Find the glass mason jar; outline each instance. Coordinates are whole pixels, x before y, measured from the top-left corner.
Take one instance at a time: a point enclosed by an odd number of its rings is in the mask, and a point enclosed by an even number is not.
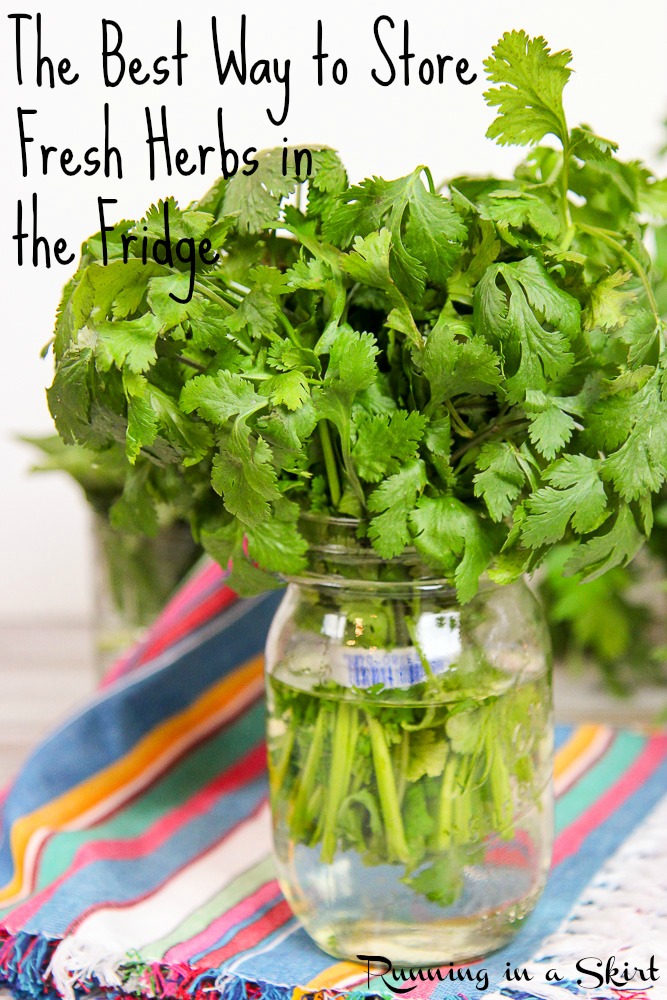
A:
[[[266,649],[269,766],[275,854],[280,885],[294,913],[317,944],[333,956],[354,960],[361,955],[384,955],[396,966],[419,968],[478,957],[501,946],[516,933],[542,893],[550,863],[552,836],[552,747],[551,666],[548,632],[538,603],[523,582],[501,587],[484,582],[474,600],[461,607],[451,586],[421,564],[414,551],[385,562],[358,536],[359,522],[306,515],[302,522],[311,542],[308,573],[291,580],[270,630]]]

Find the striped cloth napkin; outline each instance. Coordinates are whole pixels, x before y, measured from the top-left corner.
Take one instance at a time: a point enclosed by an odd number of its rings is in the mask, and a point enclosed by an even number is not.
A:
[[[369,976],[366,967],[329,958],[312,943],[293,917],[273,876],[264,743],[262,648],[280,593],[238,601],[215,566],[208,565],[172,600],[143,643],[117,665],[98,695],[38,747],[0,804],[0,982],[21,996],[74,998],[100,989],[102,995],[213,1000],[300,1000],[356,993],[393,995],[387,978]],[[629,997],[655,999],[667,996],[667,735],[646,736],[591,725],[558,731],[555,767],[557,826],[553,870],[542,902],[510,947],[467,967],[442,969],[408,983],[408,997],[566,1000]],[[576,961],[587,956],[649,970],[651,959],[662,975],[658,983],[631,981],[629,993],[576,972]],[[532,977],[517,982],[505,978],[508,964]]]

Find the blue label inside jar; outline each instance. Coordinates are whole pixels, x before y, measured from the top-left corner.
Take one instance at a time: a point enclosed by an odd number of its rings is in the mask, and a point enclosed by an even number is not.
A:
[[[346,650],[342,652],[343,670],[345,677],[340,676],[335,679],[346,686],[364,688],[380,685],[389,688],[400,688],[412,686],[425,680],[427,675],[416,648],[401,648],[390,651],[362,649],[354,650]],[[430,670],[435,674],[443,672],[449,664],[448,658],[429,659]]]

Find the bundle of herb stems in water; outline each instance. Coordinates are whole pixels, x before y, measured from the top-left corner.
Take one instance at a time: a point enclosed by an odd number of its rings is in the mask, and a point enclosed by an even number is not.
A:
[[[523,811],[537,807],[544,787],[533,781],[548,723],[549,708],[544,679],[494,693],[493,678],[480,679],[480,687],[457,690],[431,679],[408,701],[371,691],[357,692],[356,703],[346,698],[351,693],[330,682],[308,692],[289,686],[276,677],[271,679],[271,716],[286,723],[281,735],[271,741],[271,774],[274,805],[279,822],[284,821],[294,843],[321,847],[320,860],[331,864],[338,850],[356,850],[366,864],[400,864],[405,868],[404,880],[411,888],[443,907],[453,904],[462,891],[464,866],[476,863],[484,855],[483,842],[489,837],[512,840],[515,801],[522,803]],[[517,731],[522,731],[527,717],[534,725],[517,743]]]
[[[164,240],[164,203],[106,235],[110,262],[104,267],[100,234],[85,241],[79,269],[64,291],[52,344],[57,367],[48,402],[62,438],[100,452],[122,441],[129,465],[124,491],[110,513],[114,524],[155,533],[158,507],[176,501],[201,545],[223,566],[233,565],[230,584],[241,593],[258,592],[306,571],[308,544],[302,514],[357,517],[379,581],[391,578],[390,561],[413,549],[422,565],[452,584],[462,605],[474,599],[481,575],[505,584],[536,568],[556,546],[570,547],[564,572],[593,578],[632,559],[652,530],[654,497],[667,477],[667,359],[644,233],[646,221],[667,218],[667,185],[639,163],[619,160],[615,145],[586,126],[568,128],[562,102],[571,53],[551,53],[544,40],[516,31],[504,35],[485,64],[491,85],[485,99],[498,113],[487,134],[501,143],[532,147],[511,179],[459,177],[439,192],[425,166],[391,182],[376,176],[351,187],[339,158],[330,148],[315,149],[310,177],[283,176],[281,150],[260,154],[257,173],[219,181],[199,202],[182,211],[169,199],[170,238],[209,239],[220,255],[213,265],[199,260],[193,286],[185,270],[131,258],[123,263],[121,233],[135,232]],[[444,842],[508,834],[508,788],[528,787],[544,722],[544,694],[537,683],[501,691],[492,667],[479,663],[452,682],[431,672],[427,661],[412,704],[392,707],[392,691],[358,711],[332,681],[309,694],[273,683],[275,710],[290,722],[273,749],[272,781],[286,804],[293,836],[331,859],[337,843],[352,847],[371,861],[388,857],[402,863],[414,886],[446,905],[462,880],[452,861],[446,878],[411,873]],[[383,649],[413,644],[408,615],[396,622],[379,608],[364,641]],[[533,737],[516,744],[515,719],[533,717]]]

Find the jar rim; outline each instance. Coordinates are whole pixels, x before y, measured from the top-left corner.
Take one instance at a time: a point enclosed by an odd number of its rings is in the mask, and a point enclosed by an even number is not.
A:
[[[386,597],[398,598],[414,596],[418,592],[422,594],[439,594],[454,603],[459,604],[455,589],[450,580],[441,577],[423,578],[411,578],[403,580],[371,580],[344,576],[332,573],[320,574],[307,572],[297,576],[284,576],[283,579],[290,585],[317,590],[323,589],[340,592],[353,592],[357,594],[370,593],[380,594]],[[482,586],[480,581],[480,591]]]
[[[373,547],[367,535],[359,537],[358,530],[370,524],[370,519],[324,514],[320,512],[304,511],[299,514],[298,522],[301,528],[305,528],[304,534],[308,543],[308,549],[310,553],[332,557],[342,562],[373,564],[391,564],[396,566],[421,563],[421,559],[415,547],[407,546],[396,556],[389,559],[383,558]],[[333,530],[335,534],[331,540],[326,536],[320,539],[313,536],[308,530],[309,525]]]
[[[451,579],[443,576],[441,571],[428,566],[414,546],[407,546],[397,555],[388,559],[383,557],[375,550],[366,534],[358,536],[359,530],[370,523],[370,519],[349,516],[331,515],[316,511],[302,511],[299,516],[299,524],[308,543],[308,554],[312,564],[319,561],[326,565],[321,569],[308,569],[296,575],[283,575],[286,582],[299,586],[360,592],[379,591],[388,597],[408,597],[418,591],[422,593],[438,593],[456,602],[456,590]],[[343,571],[357,565],[361,571],[376,567],[394,568],[405,575],[398,579],[368,579],[361,576],[349,576]],[[317,529],[323,532],[323,537],[317,537]],[[331,538],[326,532],[331,528]],[[344,572],[335,572],[338,567]]]

